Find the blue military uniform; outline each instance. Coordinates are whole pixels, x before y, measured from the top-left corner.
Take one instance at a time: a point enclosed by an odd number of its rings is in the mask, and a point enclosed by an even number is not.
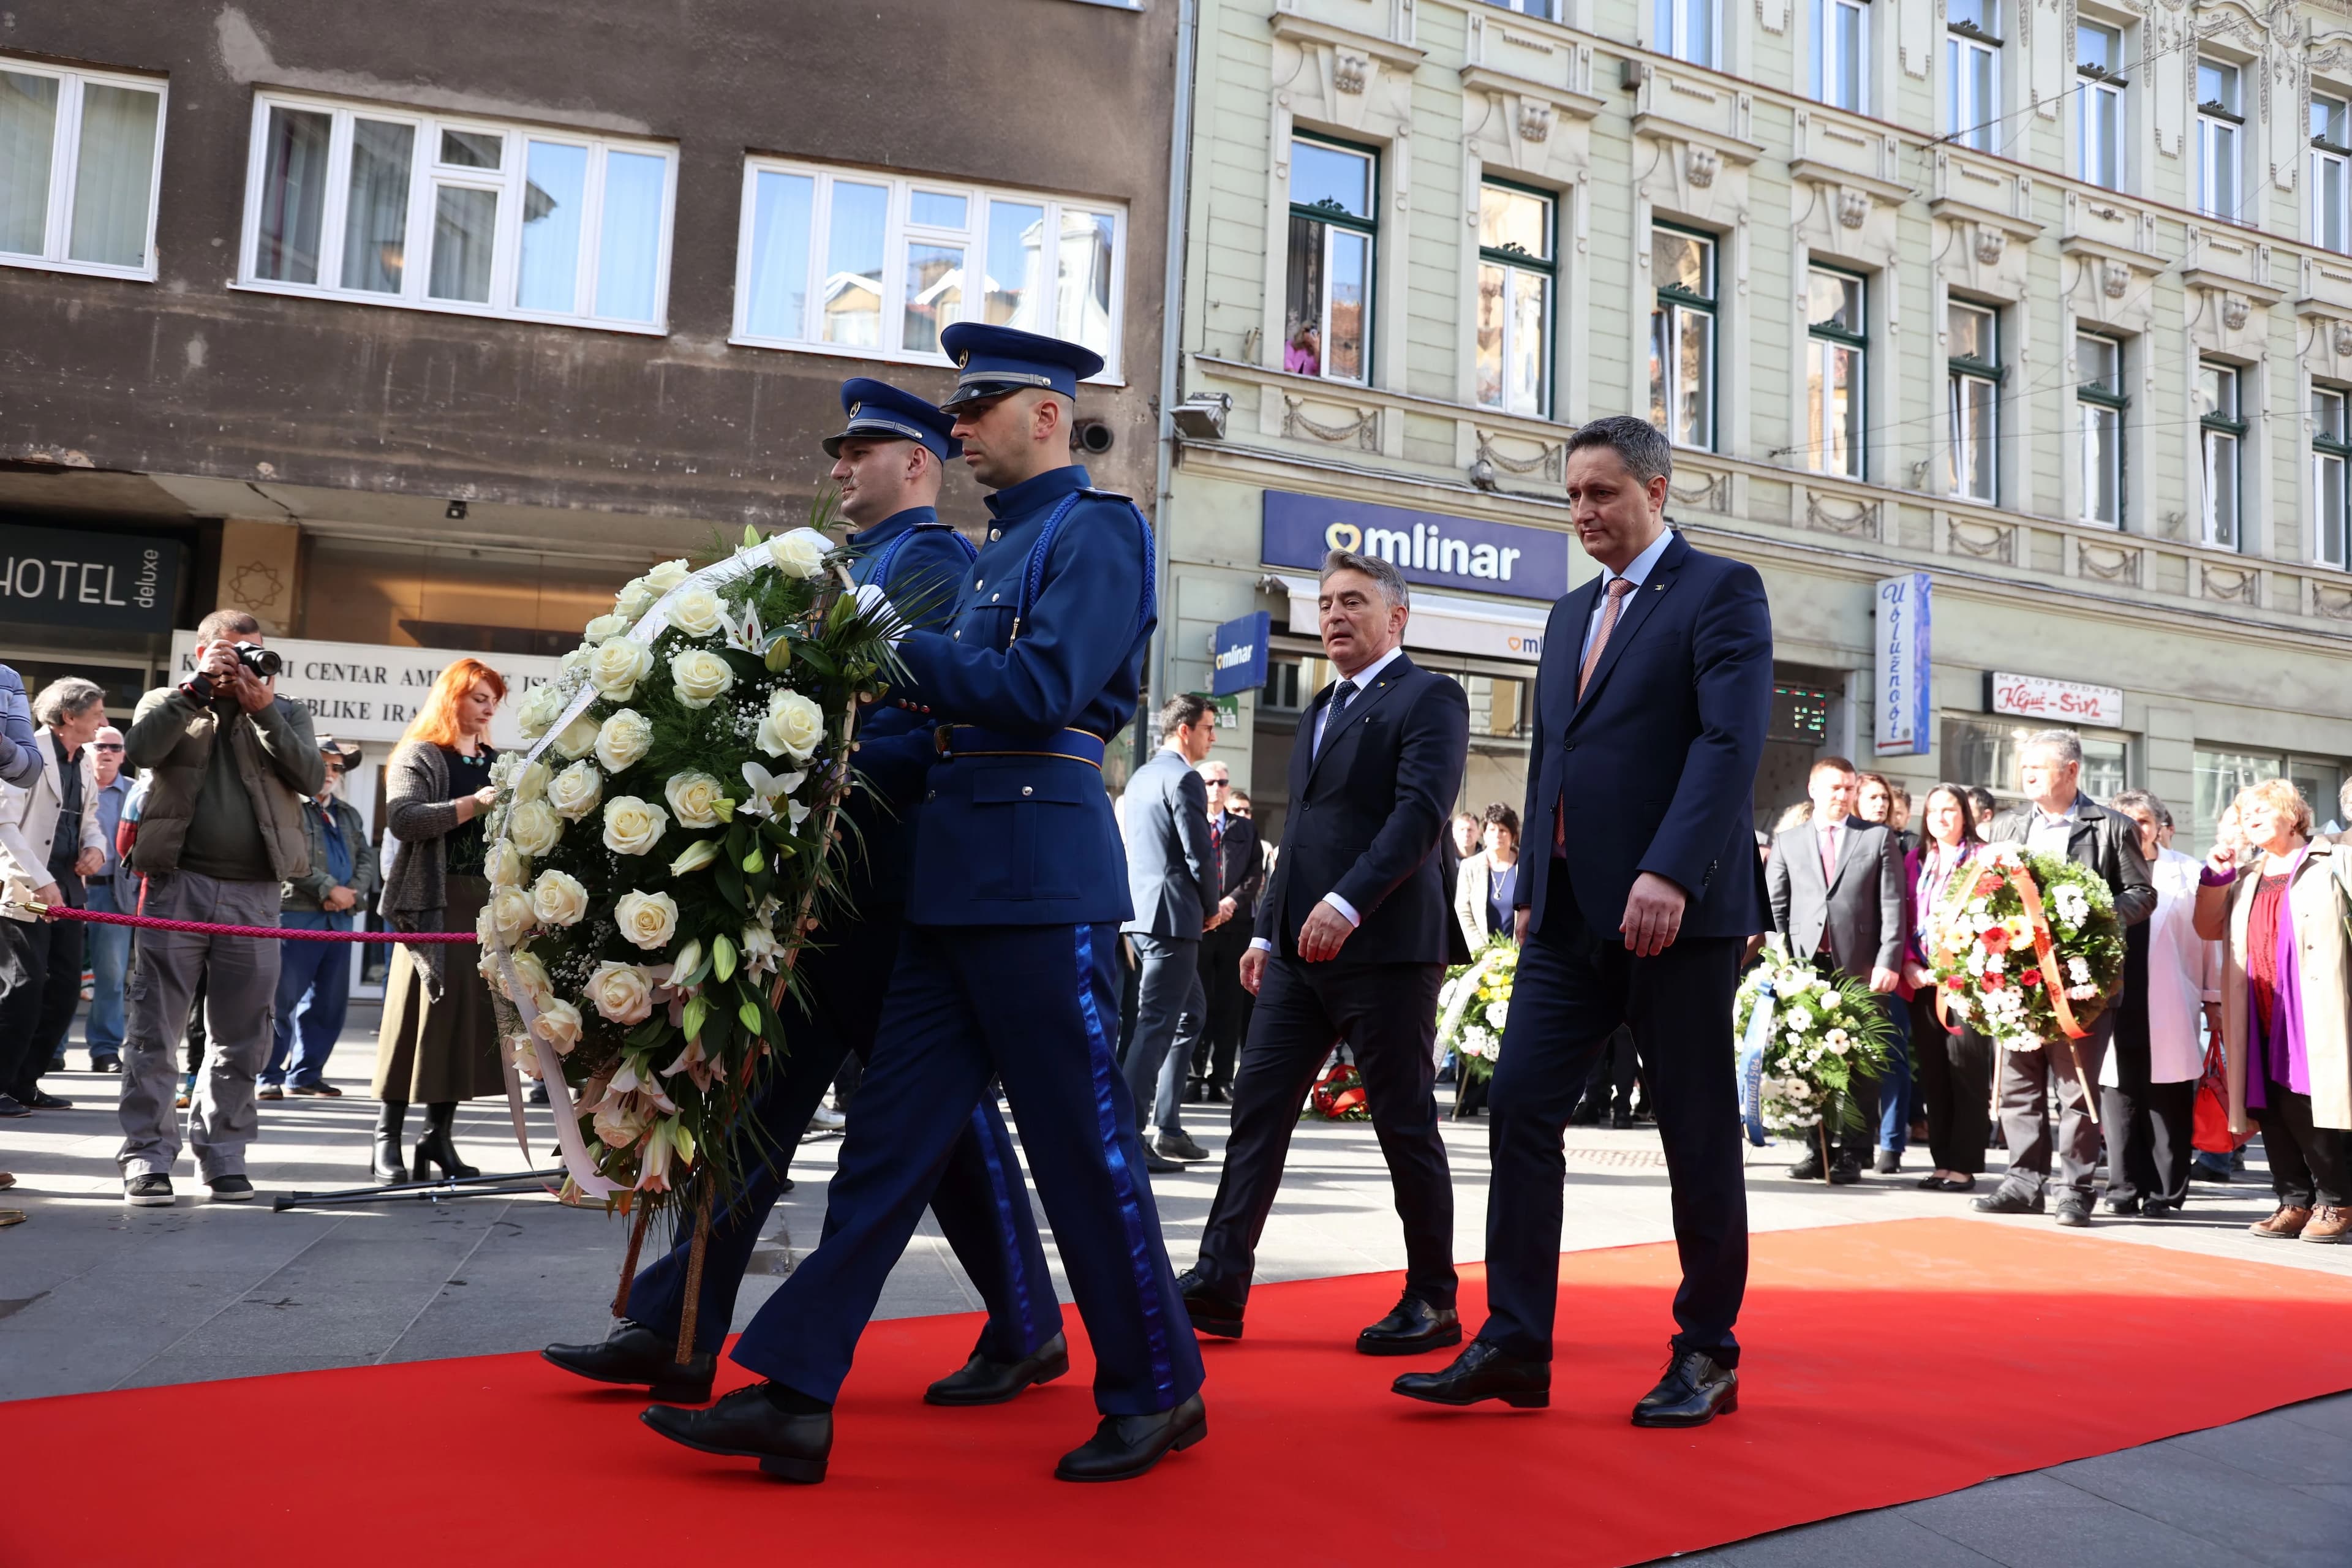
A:
[[[1131,912],[1124,856],[1099,768],[1107,742],[1132,721],[1154,613],[1150,531],[1130,501],[1091,489],[1086,469],[1073,466],[1037,476],[988,498],[993,523],[944,628],[908,632],[898,650],[934,729],[870,745],[911,771],[927,742],[906,930],[877,1041],[830,1193],[829,1235],[758,1313],[733,1353],[738,1362],[804,1395],[833,1402],[887,1275],[910,1237],[943,1161],[992,1075],[1001,1078],[1097,1359],[1096,1402],[1110,1416],[1171,1411],[1196,1393],[1203,1376],[1196,1342],[1174,1288],[1126,1088],[1112,1061],[1118,1011],[1118,927]],[[1076,390],[1066,368],[974,355],[964,366],[961,395],[1004,371],[1011,384]],[[1002,329],[957,326],[950,332],[1039,342]]]
[[[866,1056],[874,1042],[901,935],[919,780],[886,769],[873,772],[845,809],[855,826],[845,892],[855,917],[829,922],[799,965],[805,981],[803,1018],[751,1109],[757,1126],[737,1149],[745,1184],[712,1223],[697,1318],[696,1351],[716,1352],[731,1325],[736,1295],[764,1221],[778,1195],[796,1142],[849,1050]],[[992,1099],[974,1102],[927,1196],[941,1231],[990,1309],[976,1351],[995,1363],[1023,1361],[1062,1331],[1061,1314],[1012,1141]],[[877,584],[919,623],[943,620],[975,548],[928,507],[907,509],[850,537],[855,581]],[[850,437],[920,440],[944,461],[959,448],[947,433],[952,421],[929,404],[884,383],[858,377],[841,389],[848,427],[824,443],[829,455]],[[675,1340],[684,1297],[688,1242],[683,1237],[674,1250],[641,1273],[630,1291],[627,1316]],[[874,710],[860,729],[887,756],[889,738],[930,726],[896,705]],[[829,1207],[827,1234],[837,1222]]]

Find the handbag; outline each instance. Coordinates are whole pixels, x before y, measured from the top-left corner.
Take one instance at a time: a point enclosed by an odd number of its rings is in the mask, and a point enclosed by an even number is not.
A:
[[[2210,1153],[2232,1153],[2250,1140],[2237,1137],[2230,1130],[2223,1046],[2218,1036],[2208,1045],[2203,1071],[2198,1082],[2193,1101],[2192,1148]]]

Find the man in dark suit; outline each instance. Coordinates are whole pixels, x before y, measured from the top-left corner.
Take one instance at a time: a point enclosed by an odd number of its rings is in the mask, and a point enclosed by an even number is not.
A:
[[[1177,1282],[1194,1327],[1205,1333],[1239,1338],[1258,1238],[1276,1195],[1299,1107],[1336,1037],[1352,1047],[1375,1131],[1389,1167],[1407,1246],[1407,1284],[1396,1310],[1359,1334],[1360,1352],[1396,1355],[1459,1342],[1450,1178],[1433,1095],[1435,1010],[1453,926],[1440,844],[1467,763],[1467,695],[1455,680],[1419,669],[1401,651],[1409,595],[1397,568],[1381,560],[1334,550],[1322,568],[1318,611],[1324,648],[1340,675],[1303,713],[1290,763],[1290,805],[1283,847],[1240,976],[1257,1000],[1236,1079],[1225,1165],[1196,1265]]]
[[[2051,1175],[2052,1132],[2046,1100],[2054,1073],[2062,1101],[2056,1141],[2059,1164],[2054,1219],[2060,1226],[2089,1226],[2102,1134],[2089,1106],[2116,1025],[2117,1010],[2110,1005],[2092,1025],[2085,1039],[2045,1043],[2039,1050],[2002,1050],[1998,1072],[1997,1099],[2011,1163],[2001,1184],[1972,1205],[1989,1213],[2042,1213]],[[2079,734],[2065,729],[2032,733],[2019,749],[2021,781],[2027,804],[1997,816],[1986,832],[1987,842],[2017,845],[2087,865],[2107,880],[2118,920],[2127,929],[2147,921],[2158,900],[2136,822],[2079,793],[2083,754]]]
[[[1864,981],[1883,998],[1895,990],[1906,927],[1902,852],[1890,829],[1853,815],[1859,775],[1849,760],[1832,755],[1815,762],[1808,779],[1812,816],[1778,835],[1766,870],[1773,928],[1788,942],[1790,954],[1844,977]],[[1862,1121],[1831,1133],[1835,1151],[1825,1165],[1821,1139],[1815,1139],[1790,1173],[1792,1179],[1855,1184],[1879,1129],[1879,1079],[1857,1075],[1851,1086]],[[1891,1147],[1879,1162],[1882,1172],[1895,1170],[1900,1156]]]
[[[1192,1060],[1193,1099],[1213,1103],[1225,1103],[1241,1039],[1247,996],[1239,980],[1240,959],[1248,945],[1265,876],[1258,836],[1251,819],[1230,808],[1234,796],[1228,764],[1213,758],[1198,765],[1207,800],[1211,838],[1219,873],[1214,924],[1202,935],[1199,969],[1206,1002],[1206,1020]]]
[[[1396,1393],[1440,1404],[1548,1405],[1564,1181],[1563,1131],[1604,1042],[1628,1024],[1643,1057],[1667,1160],[1683,1281],[1673,1304],[1678,1330],[1666,1375],[1633,1409],[1637,1426],[1696,1426],[1736,1406],[1738,1348],[1732,1331],[1745,1289],[1748,1236],[1737,1091],[1727,1058],[1737,973],[1748,937],[1767,927],[1766,887],[1752,839],[1752,795],[1771,705],[1771,631],[1763,586],[1751,566],[1697,552],[1664,523],[1672,450],[1661,431],[1624,416],[1588,422],[1568,442],[1566,480],[1573,527],[1603,574],[1556,602],[1544,637],[1537,685],[1518,919],[1523,941],[1507,1031],[1492,1083],[1487,1260],[1490,1316],[1477,1337],[1446,1370],[1397,1379]]]
[[[1181,1173],[1183,1160],[1205,1160],[1209,1152],[1181,1131],[1180,1105],[1183,1080],[1207,1012],[1198,959],[1205,925],[1217,922],[1219,870],[1207,816],[1207,795],[1195,768],[1214,743],[1216,718],[1209,700],[1196,694],[1179,694],[1164,703],[1158,719],[1162,747],[1130,777],[1122,803],[1128,874],[1134,914],[1122,927],[1140,963],[1136,1025],[1122,1068],[1141,1132],[1149,1121],[1157,1134],[1145,1140],[1147,1168],[1155,1173]]]

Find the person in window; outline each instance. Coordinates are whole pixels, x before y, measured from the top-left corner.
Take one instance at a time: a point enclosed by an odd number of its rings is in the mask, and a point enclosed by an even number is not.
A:
[[[2221,991],[2231,1129],[2241,1137],[2260,1128],[2273,1175],[2277,1211],[2250,1228],[2258,1237],[2336,1243],[2352,1226],[2352,951],[2347,919],[2352,901],[2352,849],[2335,840],[2312,841],[2313,812],[2291,782],[2272,778],[2241,790],[2235,804],[2244,850],[2217,845],[2201,877],[2195,907],[2196,935],[2223,942]]]
[[[392,757],[387,783],[387,823],[401,846],[385,883],[381,910],[397,931],[473,931],[488,895],[483,817],[497,797],[489,778],[496,753],[488,740],[491,721],[507,690],[501,676],[477,659],[460,658],[445,669]],[[496,1017],[488,987],[467,966],[447,963],[448,945],[397,946],[388,975],[373,1093],[382,1103],[375,1133],[374,1171],[381,1181],[429,1180],[427,1167],[437,1165],[445,1178],[478,1174],[458,1158],[451,1133],[457,1100],[504,1092]],[[427,1106],[426,1132],[416,1147],[413,1173],[399,1159],[403,1121],[411,1100]]]
[[[1285,352],[1284,367],[1286,372],[1313,376],[1321,374],[1319,329],[1313,322],[1298,326],[1289,340]]]
[[[1922,815],[1927,837],[1906,857],[1906,887],[1910,890],[1911,919],[1903,969],[1919,1089],[1927,1119],[1927,1141],[1934,1168],[1916,1184],[1920,1188],[1955,1192],[1971,1191],[1983,1166],[1988,1142],[1992,1057],[1991,1041],[1972,1028],[1949,1029],[1938,1016],[1924,935],[1953,877],[1982,845],[1967,789],[1945,783],[1928,792]]]

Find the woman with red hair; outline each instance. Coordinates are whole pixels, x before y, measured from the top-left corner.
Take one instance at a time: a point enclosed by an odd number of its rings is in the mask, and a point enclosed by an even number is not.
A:
[[[394,929],[405,931],[473,931],[488,895],[483,817],[497,797],[489,778],[496,753],[487,741],[491,721],[507,690],[504,679],[488,665],[468,657],[445,668],[387,765],[387,826],[399,843],[380,906]],[[450,1177],[476,1174],[457,1155],[451,1133],[457,1100],[504,1092],[496,1020],[488,989],[468,963],[449,961],[447,944],[396,946],[387,982],[373,1089],[382,1104],[375,1133],[374,1173],[383,1181],[427,1180],[429,1165]],[[410,1101],[425,1104],[428,1121],[411,1171],[401,1159],[402,1122]]]

